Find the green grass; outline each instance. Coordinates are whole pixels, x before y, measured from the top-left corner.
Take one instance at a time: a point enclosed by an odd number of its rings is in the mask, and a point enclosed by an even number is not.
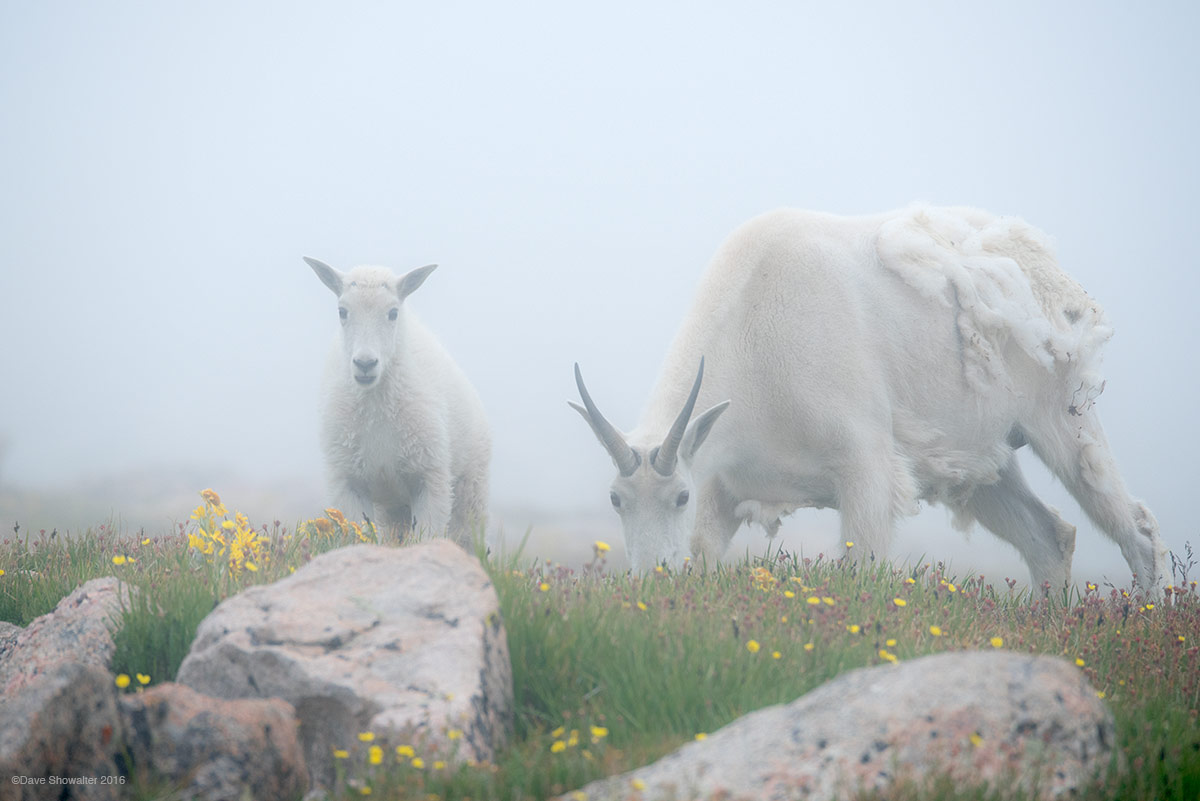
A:
[[[599,551],[595,561],[578,572],[509,554],[487,560],[502,607],[513,664],[516,711],[513,737],[491,765],[462,765],[416,749],[421,765],[392,751],[376,752],[381,764],[371,764],[371,742],[346,743],[335,799],[359,798],[367,786],[375,797],[407,799],[538,799],[571,791],[591,780],[646,764],[756,708],[789,701],[848,670],[950,650],[1002,647],[1080,660],[1081,668],[1115,713],[1125,773],[1106,775],[1085,797],[1105,799],[1196,799],[1200,794],[1200,603],[1186,563],[1176,562],[1176,585],[1165,602],[1146,606],[1128,589],[1106,586],[1039,600],[973,576],[953,577],[935,562],[904,573],[881,563],[859,568],[844,561],[804,560],[785,553],[752,563],[680,574],[610,575]],[[116,574],[140,589],[118,638],[113,672],[150,675],[152,684],[173,678],[201,619],[221,600],[249,585],[278,580],[322,551],[376,536],[325,523],[252,529],[241,521],[221,529],[229,515],[210,503],[190,523],[165,537],[117,537],[108,526],[75,537],[23,536],[0,543],[0,618],[24,625],[88,578]],[[888,799],[1005,799],[1003,790],[952,786],[936,779],[926,786],[897,788]],[[202,553],[207,539],[196,535],[201,526],[254,545],[241,553]]]

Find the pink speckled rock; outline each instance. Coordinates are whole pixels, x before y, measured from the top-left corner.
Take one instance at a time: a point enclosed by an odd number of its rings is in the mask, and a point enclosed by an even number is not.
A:
[[[478,560],[448,540],[435,540],[405,548],[356,545],[322,555],[275,585],[251,588],[225,601],[201,623],[191,649],[179,671],[176,680],[210,696],[225,698],[282,698],[294,705],[313,783],[327,787],[333,778],[332,749],[356,747],[358,732],[373,732],[382,744],[420,740],[451,757],[490,760],[510,732],[512,713],[512,671],[496,592]],[[451,742],[446,736],[450,728],[461,730],[462,737]]]
[[[88,581],[58,603],[53,611],[34,620],[24,629],[13,627],[0,633],[0,696],[7,698],[19,693],[40,675],[56,665],[71,662],[109,669],[115,648],[113,634],[120,625],[122,609],[128,607],[133,589],[112,576]]]
[[[614,799],[842,799],[858,789],[884,789],[898,780],[920,780],[942,774],[966,785],[1018,786],[1030,797],[1054,798],[1079,788],[1111,763],[1115,734],[1112,716],[1080,670],[1058,658],[997,651],[944,653],[902,663],[852,671],[787,704],[756,711],[646,767],[582,787],[589,801]],[[632,789],[635,779],[646,785],[640,792]]]
[[[279,699],[221,700],[202,695],[183,685],[168,682],[141,693],[123,695],[119,700],[125,759],[146,775],[179,788],[179,796],[200,801],[217,801],[247,797],[258,799],[292,799],[301,797],[308,788],[308,775],[292,706]]]

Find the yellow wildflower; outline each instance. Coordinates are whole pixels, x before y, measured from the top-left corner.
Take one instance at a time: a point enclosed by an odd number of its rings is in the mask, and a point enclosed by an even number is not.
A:
[[[371,745],[368,751],[368,760],[370,765],[378,765],[382,764],[383,758],[383,749],[377,745]]]
[[[701,741],[706,740],[708,735],[704,731],[696,734],[694,740]]]
[[[121,673],[115,677],[115,684],[118,688],[123,689],[127,688],[130,684],[131,680],[127,674]]]
[[[969,739],[972,746],[977,747],[981,745],[983,741],[982,736],[977,732],[975,732],[970,735]]]
[[[639,600],[637,603],[637,607],[642,611],[646,611],[647,609],[647,605],[643,602]]]
[[[590,731],[593,740],[597,740],[605,738],[609,733],[607,727],[591,726]]]
[[[897,640],[892,638],[888,638],[885,643],[887,647],[893,647],[897,644]]]
[[[878,653],[880,658],[893,663],[899,660],[897,656],[884,649],[880,649]]]
[[[789,590],[785,590],[784,595],[785,597],[790,599],[795,597],[795,593],[793,591]]]
[[[611,549],[611,546],[606,542],[598,540],[593,543],[594,550],[598,554],[608,553]]]
[[[833,597],[825,596],[821,598],[823,603],[830,606],[835,605],[835,601]]]
[[[445,768],[446,764],[444,761],[438,760],[433,763],[433,768],[436,770],[442,770]]]
[[[780,651],[776,650],[771,653],[772,658],[777,660],[781,658],[782,655]]]
[[[221,499],[217,493],[210,488],[201,491],[200,496],[210,505],[217,507],[222,505]]]
[[[127,560],[126,556],[122,555],[116,555],[112,557],[112,563],[119,566],[125,564]]]
[[[546,592],[550,589],[550,585],[545,582],[541,582],[538,587],[541,592]]]
[[[395,748],[397,756],[404,758],[411,758],[415,756],[415,752],[411,745],[400,745]]]
[[[860,630],[860,626],[857,624],[850,624],[846,626],[847,631],[853,634],[857,634]]]
[[[846,541],[845,544],[846,548],[849,549],[853,548],[855,544],[853,541]]]
[[[135,674],[138,683],[142,685],[146,685],[150,682],[151,678],[149,675],[138,673]]]
[[[939,626],[935,625],[931,625],[929,629],[930,634],[935,637],[939,637],[942,636],[942,630]]]
[[[422,758],[418,757],[414,757],[411,761],[412,767],[418,769],[424,769],[424,762]]]
[[[644,781],[638,778],[634,778],[631,782],[631,786],[635,791],[641,791],[645,789],[646,785]]]
[[[447,731],[447,736],[451,741],[456,740],[461,738],[463,734],[462,730],[453,728],[452,728]]]
[[[344,749],[333,749],[333,756],[338,759],[347,759],[349,756],[349,752]]]
[[[805,651],[810,651],[814,650],[815,646],[814,642],[808,642],[803,646]]]
[[[375,733],[368,731],[366,732],[360,732],[357,736],[359,741],[366,743],[367,742],[373,742],[375,739]]]
[[[821,599],[816,596],[811,596],[806,599],[808,604],[813,605],[818,605],[821,603]]]
[[[752,639],[746,643],[747,650],[751,653],[757,653],[760,649],[760,644],[756,640]]]
[[[565,732],[565,727],[560,726],[550,733],[551,738],[560,738]]]
[[[905,607],[907,603],[905,599],[897,597],[893,599],[893,603],[898,607]]]
[[[1004,644],[1004,641],[1002,637],[997,636],[991,638],[990,643],[993,648],[1002,648]]]
[[[1086,663],[1084,662],[1086,661],[1081,658],[1076,658],[1075,663],[1077,667],[1084,667]]]

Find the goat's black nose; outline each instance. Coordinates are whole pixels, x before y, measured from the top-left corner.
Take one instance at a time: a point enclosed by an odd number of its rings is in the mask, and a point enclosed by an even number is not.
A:
[[[353,362],[358,369],[363,372],[367,372],[373,369],[377,365],[379,360],[377,358],[368,360],[362,359],[354,359]]]

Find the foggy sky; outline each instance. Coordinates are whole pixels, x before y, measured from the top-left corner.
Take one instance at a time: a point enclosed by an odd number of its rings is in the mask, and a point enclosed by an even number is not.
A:
[[[433,261],[441,266],[408,302],[476,383],[494,428],[493,504],[519,525],[578,515],[618,524],[608,508],[609,459],[565,401],[574,397],[571,363],[580,361],[599,405],[619,427],[632,429],[702,270],[723,237],[751,216],[781,206],[869,214],[923,200],[1022,216],[1054,236],[1062,265],[1105,307],[1117,333],[1105,351],[1106,390],[1098,406],[1126,482],[1155,511],[1170,548],[1196,538],[1197,338],[1194,240],[1199,210],[1197,6],[1190,3],[780,3],[600,4],[587,8],[558,3],[0,3],[0,229],[7,264],[0,271],[0,434],[10,440],[0,481],[29,489],[145,470],[188,470],[198,478],[236,474],[253,484],[318,483],[317,392],[324,355],[337,329],[334,299],[300,259],[307,254],[339,267],[375,262],[402,271]],[[1080,527],[1075,565],[1128,578],[1116,548],[1090,527],[1066,492],[1025,457],[1036,490]],[[926,551],[961,543],[939,508],[903,525],[896,551]],[[801,511],[787,529],[821,528],[828,548],[832,518]],[[995,541],[982,530],[965,547],[974,553]],[[117,513],[128,502],[117,485],[110,503]]]

